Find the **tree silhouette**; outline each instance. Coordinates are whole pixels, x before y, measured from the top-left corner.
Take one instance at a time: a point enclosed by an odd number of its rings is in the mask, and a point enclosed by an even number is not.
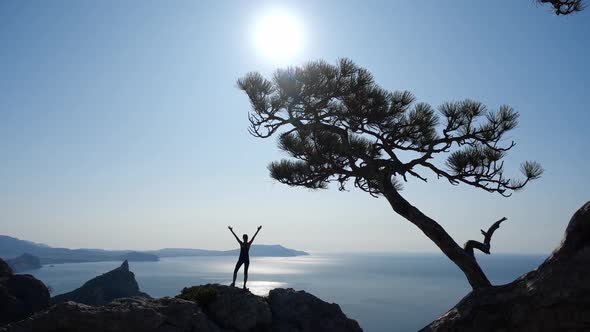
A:
[[[522,163],[523,179],[505,177],[503,157],[516,143],[504,143],[505,135],[517,126],[518,113],[508,106],[501,106],[498,110],[489,111],[481,103],[471,100],[444,103],[436,111],[428,104],[415,102],[415,97],[408,91],[389,92],[378,86],[369,72],[347,59],[341,59],[336,66],[322,61],[311,62],[304,66],[277,70],[272,80],[265,79],[258,73],[250,73],[238,80],[238,87],[248,95],[252,108],[249,114],[249,132],[256,137],[265,138],[278,134],[278,147],[292,157],[271,163],[268,167],[271,177],[284,184],[315,189],[325,188],[334,181],[342,191],[349,183],[375,197],[385,196],[394,211],[415,225],[431,240],[463,271],[474,289],[491,285],[473,255],[473,248],[489,253],[491,235],[499,225],[499,221],[484,233],[484,243],[471,240],[462,249],[440,224],[409,203],[400,193],[402,184],[410,176],[426,182],[426,172],[446,180],[453,185],[461,183],[506,196],[522,188],[530,181],[539,178],[543,170],[538,163],[529,161]],[[438,159],[447,158],[442,164]]]
[[[574,13],[580,11],[584,8],[584,4],[582,0],[536,0],[539,4],[544,4],[548,3],[553,7],[556,14],[559,15],[566,15]]]

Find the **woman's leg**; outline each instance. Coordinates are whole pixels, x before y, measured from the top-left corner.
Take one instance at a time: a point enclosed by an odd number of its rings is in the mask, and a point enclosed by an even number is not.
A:
[[[245,263],[240,258],[236,264],[233,274],[233,280],[231,286],[235,286],[235,282],[237,277],[237,273],[239,270],[242,264]]]
[[[248,260],[244,262],[244,284],[243,288],[246,289],[246,284],[248,277],[249,260]]]

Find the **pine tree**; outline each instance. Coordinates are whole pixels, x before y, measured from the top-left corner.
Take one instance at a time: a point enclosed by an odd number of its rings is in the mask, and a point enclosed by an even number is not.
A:
[[[489,254],[491,237],[504,218],[493,224],[487,232],[483,231],[484,242],[469,240],[464,247],[459,246],[440,224],[409,203],[401,194],[402,185],[410,176],[427,182],[427,172],[454,185],[463,184],[508,197],[542,175],[543,169],[537,162],[527,161],[521,164],[522,178],[518,179],[505,176],[503,158],[515,146],[515,142],[505,143],[506,134],[517,126],[518,113],[509,106],[502,106],[492,111],[478,101],[470,100],[444,103],[435,110],[429,104],[420,102],[408,91],[388,91],[377,85],[369,71],[354,64],[350,59],[340,59],[336,66],[322,61],[311,62],[304,66],[277,70],[272,80],[265,79],[258,73],[250,73],[238,80],[238,87],[247,94],[251,103],[249,132],[255,137],[266,138],[277,136],[279,149],[287,153],[291,158],[270,163],[268,167],[271,177],[284,184],[315,189],[327,188],[329,183],[335,183],[340,190],[346,190],[349,184],[375,197],[385,197],[394,211],[419,228],[450,259],[461,269],[474,289],[492,285],[474,257],[474,248]]]
[[[582,0],[535,0],[541,4],[550,4],[553,8],[557,16],[558,15],[568,15],[580,11],[584,9],[584,4]]]

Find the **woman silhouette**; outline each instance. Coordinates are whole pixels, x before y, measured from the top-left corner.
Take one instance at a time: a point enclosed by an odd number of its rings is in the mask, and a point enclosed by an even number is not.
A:
[[[232,233],[240,245],[240,253],[238,261],[236,264],[233,275],[233,280],[231,286],[235,286],[236,277],[239,270],[242,264],[244,264],[244,280],[243,289],[247,289],[246,284],[248,278],[249,258],[249,250],[252,243],[260,230],[263,226],[258,226],[257,230],[252,239],[248,243],[248,235],[243,233],[243,241],[241,241],[233,231],[233,228],[229,225],[228,228]]]

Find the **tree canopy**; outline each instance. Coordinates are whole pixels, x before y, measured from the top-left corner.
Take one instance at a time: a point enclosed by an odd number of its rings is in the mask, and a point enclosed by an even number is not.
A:
[[[557,15],[568,15],[583,10],[585,6],[583,0],[535,0],[541,4],[550,4],[554,10]]]
[[[491,237],[504,219],[497,222],[486,232],[482,231],[484,242],[469,240],[462,249],[446,232],[442,226],[413,206],[399,194],[403,184],[410,176],[426,182],[430,176],[447,180],[451,185],[463,184],[506,196],[525,187],[529,182],[540,177],[543,172],[541,165],[533,161],[524,161],[520,167],[522,177],[516,178],[505,175],[504,157],[516,144],[505,139],[518,123],[518,113],[506,104],[493,111],[475,100],[449,101],[436,108],[419,101],[408,91],[388,91],[377,85],[368,70],[358,66],[348,59],[342,59],[335,65],[319,60],[302,66],[277,70],[270,81],[258,73],[250,73],[238,80],[238,87],[248,95],[251,104],[249,133],[260,138],[278,137],[278,147],[291,157],[268,165],[271,177],[284,184],[315,189],[327,188],[330,183],[337,183],[339,190],[346,190],[349,183],[375,197],[384,196],[395,212],[414,224],[444,252],[465,274],[473,288],[490,286],[489,281],[475,260],[473,248],[489,254]]]
[[[391,175],[397,189],[401,189],[401,182],[412,176],[427,182],[427,172],[456,185],[462,183],[507,196],[541,175],[542,169],[538,163],[529,160],[521,164],[522,179],[505,176],[503,157],[516,145],[513,141],[506,142],[505,136],[517,126],[518,113],[505,104],[496,110],[489,110],[480,102],[467,100],[444,103],[435,109],[427,103],[420,102],[408,91],[388,91],[378,86],[369,72],[347,59],[341,59],[336,66],[322,61],[311,62],[302,67],[277,70],[271,82],[257,73],[250,73],[237,82],[250,98],[252,110],[249,116],[251,134],[263,138],[278,134],[278,147],[292,158],[270,163],[269,168],[271,176],[281,183],[317,189],[326,188],[329,182],[336,182],[341,190],[345,190],[347,183],[352,180],[355,186],[374,195],[380,195],[379,177],[383,174]],[[444,158],[444,166],[434,162],[435,158]]]

